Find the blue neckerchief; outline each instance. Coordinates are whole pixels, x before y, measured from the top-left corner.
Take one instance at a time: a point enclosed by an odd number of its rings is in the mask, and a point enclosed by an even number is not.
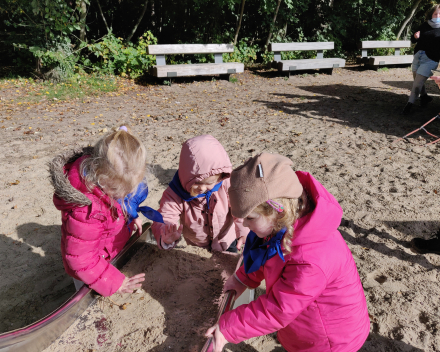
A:
[[[157,222],[164,223],[162,215],[157,211],[149,207],[145,206],[140,207],[139,205],[147,198],[148,194],[148,188],[145,184],[141,182],[137,187],[136,192],[128,194],[123,200],[128,216],[128,224],[138,217],[138,212],[140,212],[147,218],[152,221]],[[118,203],[122,205],[122,200],[118,198]]]
[[[214,186],[212,189],[204,193],[200,194],[196,196],[191,196],[182,186],[178,175],[178,171],[177,171],[174,176],[172,181],[169,184],[170,188],[182,199],[187,202],[189,202],[197,198],[206,197],[207,205],[209,211],[209,201],[211,196],[213,192],[215,192],[219,190],[222,184],[222,181]]]
[[[281,241],[286,231],[286,228],[283,228],[273,237],[268,241],[259,245],[260,239],[253,231],[250,231],[247,237],[243,253],[243,260],[246,274],[252,273],[258,270],[262,266],[266,263],[266,261],[278,254],[280,258],[284,261],[284,257],[281,248]]]

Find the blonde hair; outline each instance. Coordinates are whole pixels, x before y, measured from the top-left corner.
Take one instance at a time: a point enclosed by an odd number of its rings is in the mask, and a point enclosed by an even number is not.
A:
[[[282,244],[284,248],[283,254],[287,254],[291,253],[292,240],[294,236],[294,225],[296,220],[308,213],[312,210],[313,205],[308,198],[307,194],[304,190],[301,197],[295,199],[285,198],[277,198],[272,200],[282,205],[284,209],[281,213],[277,212],[272,206],[265,202],[257,206],[253,211],[267,217],[275,217],[276,219],[273,230],[273,234],[286,227],[286,232],[283,237]]]
[[[425,17],[426,21],[428,21],[432,19],[432,16],[436,10],[440,8],[440,4],[437,4],[433,6],[425,13]]]
[[[135,190],[137,185],[144,180],[146,169],[146,148],[138,138],[131,134],[131,131],[122,129],[116,129],[116,131],[109,133],[99,140],[94,147],[92,155],[84,160],[81,164],[80,171],[84,178],[86,185],[90,191],[98,184],[106,194],[114,199],[119,199],[124,197]]]

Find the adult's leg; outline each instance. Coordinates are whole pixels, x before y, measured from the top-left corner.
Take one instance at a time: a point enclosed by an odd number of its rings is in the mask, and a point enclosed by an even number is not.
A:
[[[417,98],[422,92],[423,89],[424,93],[425,94],[426,94],[426,90],[424,90],[425,81],[429,78],[416,73],[415,76],[412,88],[411,94],[408,101],[409,103],[414,104]]]

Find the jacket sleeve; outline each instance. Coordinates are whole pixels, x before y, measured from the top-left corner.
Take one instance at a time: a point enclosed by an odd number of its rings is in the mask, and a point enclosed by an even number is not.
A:
[[[243,265],[236,271],[235,275],[238,280],[243,284],[249,288],[252,289],[259,287],[264,278],[264,268],[263,266],[261,267],[256,271],[252,273],[248,274],[245,273],[244,265]]]
[[[238,343],[252,337],[264,335],[277,331],[285,327],[290,323],[319,296],[326,286],[326,278],[320,268],[314,265],[305,263],[307,264],[286,264],[284,271],[278,280],[273,286],[269,294],[263,295],[249,304],[240,306],[237,308],[224,314],[219,321],[220,330],[229,342]]]
[[[420,36],[417,40],[414,36],[415,33],[420,31],[421,32],[420,35],[430,29],[429,23],[425,22],[420,26],[419,26],[417,30],[413,33],[412,32],[411,41],[414,44],[418,42],[420,40]]]
[[[179,196],[169,187],[168,187],[163,194],[160,202],[160,206],[158,210],[163,216],[164,224],[156,222],[153,223],[152,227],[152,231],[158,244],[159,248],[163,249],[161,245],[160,236],[161,229],[167,224],[178,224],[180,220],[182,212],[184,211],[183,206],[183,202]]]
[[[65,259],[67,264],[75,273],[80,280],[100,294],[104,296],[109,296],[116,292],[121,286],[125,276],[105,259],[107,256],[104,251],[100,252],[99,247],[100,240],[104,233],[104,225],[105,219],[91,218],[86,210],[88,206],[74,211],[68,215],[64,224],[68,234],[65,239]]]

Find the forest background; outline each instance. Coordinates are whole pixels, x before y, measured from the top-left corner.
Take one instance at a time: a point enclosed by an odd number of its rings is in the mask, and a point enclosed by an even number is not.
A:
[[[357,43],[362,40],[385,40],[408,39],[424,20],[424,14],[435,2],[428,0],[221,0],[1,0],[0,5],[0,64],[3,74],[29,74],[58,81],[83,73],[115,74],[135,78],[144,74],[150,66],[155,64],[155,57],[147,54],[147,45],[154,44],[200,43],[235,43],[235,52],[223,55],[224,61],[242,62],[248,66],[270,62],[274,56],[266,50],[269,42],[296,42],[335,41],[335,50],[326,52],[324,56],[344,58],[352,62],[359,53]],[[167,57],[167,63],[213,62],[213,58],[208,55],[176,55]],[[309,58],[315,56],[315,52],[283,52],[284,58]]]

